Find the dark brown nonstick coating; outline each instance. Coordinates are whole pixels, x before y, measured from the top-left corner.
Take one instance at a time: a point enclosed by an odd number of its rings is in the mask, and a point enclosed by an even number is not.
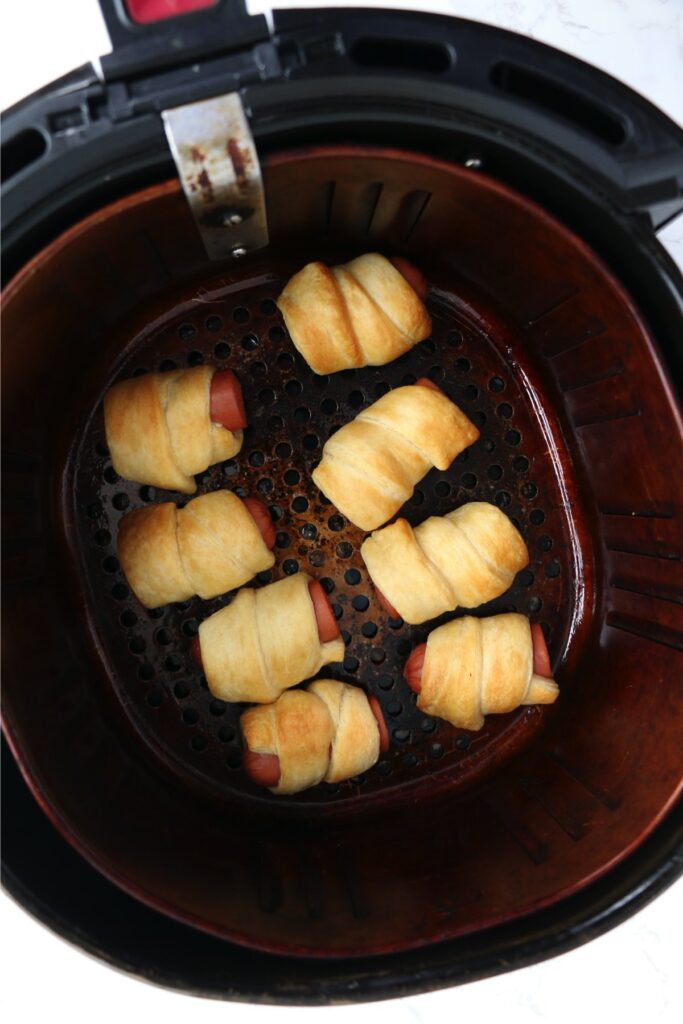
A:
[[[321,579],[347,644],[344,662],[320,673],[360,685],[379,699],[391,735],[391,748],[369,772],[342,784],[322,784],[296,800],[329,801],[391,787],[460,762],[463,784],[497,761],[497,745],[509,756],[538,731],[547,712],[533,707],[489,718],[480,733],[465,732],[420,712],[401,672],[411,649],[451,614],[415,628],[388,617],[378,603],[360,554],[363,532],[345,520],[310,480],[328,436],[391,388],[429,376],[464,410],[482,432],[479,441],[459,455],[447,472],[432,471],[419,484],[401,512],[413,525],[473,500],[493,501],[518,525],[529,547],[530,563],[502,597],[476,610],[478,616],[518,610],[543,626],[555,667],[560,663],[572,614],[567,521],[539,430],[517,384],[483,328],[468,313],[466,305],[433,291],[428,302],[434,323],[432,336],[391,365],[346,371],[328,377],[315,375],[293,348],[274,301],[284,281],[270,279],[237,292],[206,285],[211,300],[169,307],[163,318],[141,334],[119,377],[204,363],[235,369],[242,383],[250,423],[239,455],[198,475],[198,494],[226,486],[241,496],[256,496],[268,504],[277,529],[275,568],[257,576],[252,585],[259,586],[301,570]],[[184,496],[124,481],[115,474],[107,454],[101,413],[98,409],[82,435],[74,463],[79,546],[101,642],[120,701],[141,732],[182,772],[190,770],[215,787],[281,800],[253,787],[241,771],[239,716],[245,705],[214,700],[189,651],[201,620],[233,599],[233,592],[211,601],[193,600],[151,611],[144,610],[130,591],[116,558],[117,528],[124,512],[157,501],[182,501]]]

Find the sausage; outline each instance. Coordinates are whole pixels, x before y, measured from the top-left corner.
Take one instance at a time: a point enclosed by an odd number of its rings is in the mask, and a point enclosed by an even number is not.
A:
[[[426,300],[428,293],[428,284],[426,279],[422,272],[409,261],[402,257],[391,257],[390,261],[406,280],[422,301]]]
[[[371,709],[377,722],[380,739],[380,753],[386,753],[389,748],[390,742],[389,735],[382,711],[379,702],[376,697],[370,696],[368,699]]]
[[[203,664],[201,650],[199,632],[192,638],[191,645],[191,654],[193,659],[199,668],[203,670]]]
[[[443,393],[441,389],[432,381],[428,378],[422,377],[415,381],[415,386],[427,387],[438,392]]]
[[[421,679],[424,663],[426,651],[426,642],[414,648],[409,657],[404,668],[404,676],[411,690],[416,693],[419,693],[421,689]]]
[[[378,602],[381,606],[389,615],[392,619],[399,619],[400,616],[396,610],[379,588],[375,587],[375,591]]]
[[[243,498],[243,502],[259,529],[266,545],[271,551],[274,546],[276,537],[276,531],[269,512],[265,504],[259,500],[254,498]]]
[[[211,380],[210,391],[210,415],[212,422],[231,430],[241,429],[247,426],[247,421],[242,392],[240,384],[232,370],[226,369],[215,372]]]
[[[536,675],[542,676],[548,678],[552,678],[552,672],[549,653],[544,635],[540,624],[531,624],[531,632],[533,647],[533,670]]]
[[[552,679],[552,673],[549,654],[541,626],[534,623],[531,627],[531,634],[533,646],[533,672],[537,675]],[[419,693],[421,688],[421,680],[426,650],[426,643],[417,646],[411,653],[404,668],[404,675],[409,686],[413,692]]]
[[[318,580],[311,580],[309,584],[309,593],[313,604],[320,641],[324,643],[335,639],[341,634],[327,596],[322,586]]]
[[[243,767],[246,774],[252,782],[261,787],[274,787],[280,782],[280,765],[278,755],[257,753],[247,749],[243,752]]]

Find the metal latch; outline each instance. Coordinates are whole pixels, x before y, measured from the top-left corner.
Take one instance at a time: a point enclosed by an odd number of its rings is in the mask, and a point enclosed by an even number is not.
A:
[[[209,257],[215,260],[241,257],[268,244],[268,231],[262,177],[258,156],[239,94],[232,93],[161,112],[165,130],[182,185]]]

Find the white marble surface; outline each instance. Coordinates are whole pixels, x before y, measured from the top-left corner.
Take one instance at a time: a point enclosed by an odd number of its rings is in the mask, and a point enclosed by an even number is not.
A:
[[[682,942],[683,880],[615,930],[585,946],[545,963],[456,989],[381,1004],[308,1010],[219,1004],[158,990],[118,973],[65,944],[26,915],[5,894],[0,895],[0,955],[4,1017],[13,1024],[31,1024],[42,1016],[78,1024],[163,1019],[165,1024],[230,1020],[232,1024],[293,1024],[322,1019],[323,1024],[373,1024],[378,1020],[407,1024],[462,1020],[487,1023],[499,1016],[507,1024],[542,1021],[554,1024],[601,1021],[678,1024],[683,1020]],[[681,123],[683,119],[683,0],[435,0],[424,2],[375,4],[456,14],[523,32],[591,62],[633,86]],[[0,4],[0,109],[26,94],[107,49],[106,33],[95,0],[22,0],[22,4]],[[683,267],[683,216],[662,234],[665,244]],[[274,4],[274,6],[333,6],[323,1]],[[269,6],[259,0],[249,0],[253,14]],[[369,2],[346,1],[345,6],[370,6]]]

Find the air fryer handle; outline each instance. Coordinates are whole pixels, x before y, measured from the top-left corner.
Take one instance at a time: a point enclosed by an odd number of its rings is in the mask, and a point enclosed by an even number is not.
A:
[[[133,0],[98,0],[110,38],[113,53],[101,59],[105,78],[112,79],[138,73],[153,73],[155,69],[164,68],[209,56],[218,50],[228,52],[246,47],[268,38],[267,21],[263,15],[249,16],[245,0],[206,0],[206,6],[198,6],[198,0],[184,0],[185,12],[164,17],[164,0],[151,0],[146,4]],[[136,21],[131,17],[137,9],[146,7],[150,21]],[[154,17],[155,12],[160,12],[161,16]]]

